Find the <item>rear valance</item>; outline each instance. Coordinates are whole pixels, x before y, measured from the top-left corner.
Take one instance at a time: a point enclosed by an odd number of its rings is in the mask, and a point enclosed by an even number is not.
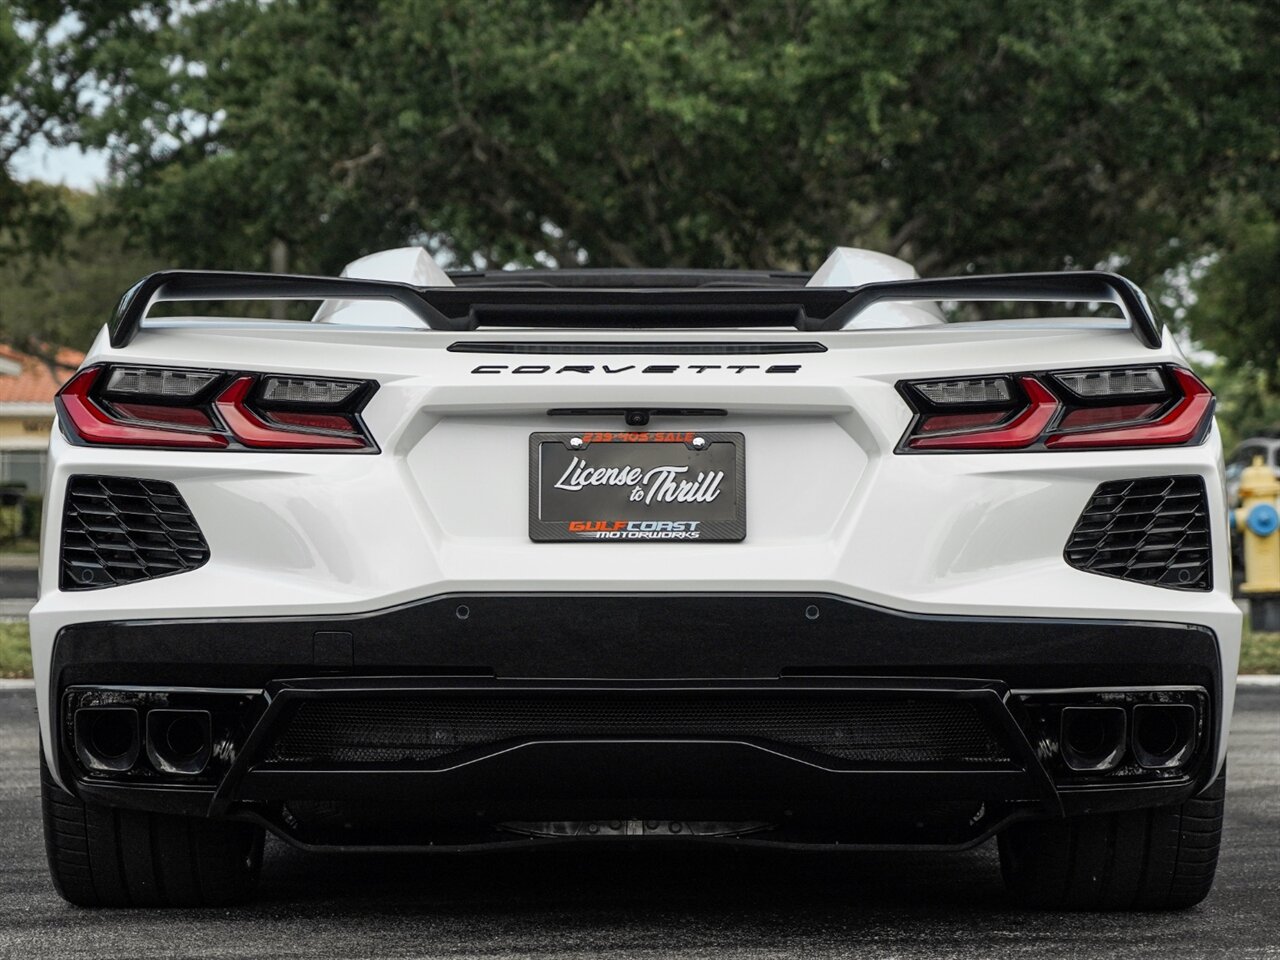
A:
[[[498,286],[419,287],[397,282],[350,278],[206,271],[165,271],[145,277],[124,295],[108,325],[112,347],[124,347],[134,338],[153,303],[228,300],[312,300],[389,301],[403,305],[431,329],[459,332],[486,327],[534,327],[616,329],[698,329],[790,326],[807,333],[843,330],[861,313],[875,304],[933,301],[1103,303],[1119,307],[1136,339],[1153,350],[1161,345],[1161,329],[1147,298],[1137,286],[1117,274],[1101,272],[1033,273],[875,282],[852,288],[765,286],[678,288],[606,288],[502,285]]]

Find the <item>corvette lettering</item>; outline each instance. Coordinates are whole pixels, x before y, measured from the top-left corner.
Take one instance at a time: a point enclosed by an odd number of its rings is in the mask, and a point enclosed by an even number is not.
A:
[[[736,374],[753,371],[769,374],[796,374],[802,369],[800,364],[773,364],[769,365],[747,364],[686,364],[652,364],[642,367],[632,364],[618,366],[585,364],[571,364],[559,366],[540,364],[509,365],[503,364],[485,364],[474,367],[470,373],[478,375],[490,375],[513,374],[517,375],[572,374],[584,375],[597,374],[614,375],[632,372],[653,375],[668,375],[683,371],[701,374],[711,371],[720,371]]]

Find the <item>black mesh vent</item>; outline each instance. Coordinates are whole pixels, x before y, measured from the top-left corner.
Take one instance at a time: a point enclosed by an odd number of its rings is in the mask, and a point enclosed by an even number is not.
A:
[[[314,700],[302,703],[266,754],[268,762],[322,764],[392,764],[430,761],[456,752],[503,743],[542,738],[614,737],[619,738],[747,738],[802,748],[851,762],[918,764],[925,763],[1000,764],[1010,757],[970,702],[955,700],[859,700],[846,695],[693,694],[591,695],[556,693],[525,695],[486,693],[464,696],[423,695],[415,698]]]
[[[72,476],[69,481],[63,514],[61,568],[61,589],[66,590],[93,589],[179,573],[201,566],[210,558],[208,546],[187,505],[171,482],[100,476]]]
[[[1089,572],[1165,587],[1186,590],[1208,590],[1212,587],[1209,518],[1203,480],[1196,476],[1143,478],[1100,484],[1080,517],[1065,548],[1065,558],[1070,565]]]

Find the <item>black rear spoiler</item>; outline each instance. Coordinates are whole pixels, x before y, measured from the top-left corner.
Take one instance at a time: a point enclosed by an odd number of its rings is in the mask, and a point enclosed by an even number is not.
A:
[[[1102,272],[1033,273],[876,282],[853,288],[734,286],[666,288],[606,288],[467,284],[455,287],[419,287],[398,282],[348,278],[210,271],[164,271],[146,276],[123,296],[108,325],[112,347],[124,347],[132,341],[152,305],[161,302],[233,300],[312,300],[389,301],[403,305],[432,330],[463,332],[489,326],[549,326],[559,328],[652,329],[793,326],[802,332],[835,332],[873,304],[930,301],[1107,303],[1119,307],[1137,340],[1152,350],[1161,346],[1162,332],[1149,301],[1139,287],[1118,274]]]

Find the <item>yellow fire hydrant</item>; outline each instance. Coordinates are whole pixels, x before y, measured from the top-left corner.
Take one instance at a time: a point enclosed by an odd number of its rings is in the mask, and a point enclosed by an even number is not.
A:
[[[1280,594],[1280,513],[1275,506],[1280,495],[1280,483],[1270,468],[1265,465],[1261,456],[1256,456],[1252,465],[1243,470],[1240,487],[1241,506],[1232,513],[1233,526],[1243,535],[1243,548],[1245,580],[1241,587],[1242,592],[1248,594]]]

